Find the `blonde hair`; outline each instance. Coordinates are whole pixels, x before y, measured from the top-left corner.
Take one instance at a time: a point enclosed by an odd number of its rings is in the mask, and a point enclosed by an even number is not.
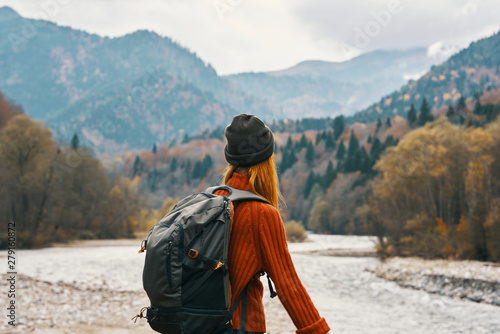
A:
[[[224,184],[227,184],[234,172],[245,175],[249,178],[249,183],[251,191],[261,196],[277,209],[281,203],[284,205],[284,201],[279,189],[279,181],[273,154],[270,158],[255,165],[243,167],[239,167],[229,164],[225,173],[224,180]]]

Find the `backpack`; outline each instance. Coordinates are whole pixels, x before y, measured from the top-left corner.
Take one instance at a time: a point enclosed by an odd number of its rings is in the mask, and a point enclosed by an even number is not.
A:
[[[253,200],[268,203],[265,199],[249,191],[241,190],[225,185],[208,188],[205,192],[189,195],[178,202],[170,212],[151,229],[147,238],[142,244],[139,253],[146,251],[143,273],[143,286],[151,302],[150,306],[142,309],[135,319],[144,317],[144,312],[152,329],[161,333],[176,334],[220,334],[230,327],[233,313],[243,297],[241,328],[245,328],[247,290],[248,283],[230,309],[230,289],[228,268],[227,264],[231,221],[231,201]],[[216,190],[226,190],[230,193],[226,196],[212,195]]]

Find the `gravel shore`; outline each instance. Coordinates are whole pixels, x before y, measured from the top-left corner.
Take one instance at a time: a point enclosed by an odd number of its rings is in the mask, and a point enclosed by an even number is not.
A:
[[[382,261],[371,255],[372,240],[366,237],[310,235],[310,242],[289,245],[297,272],[319,312],[327,320],[333,332],[352,334],[397,334],[402,333],[415,334],[500,333],[498,298],[500,275],[498,265],[467,261],[430,261],[408,258]],[[17,327],[7,326],[6,320],[0,326],[0,333],[70,334],[77,333],[113,334],[153,333],[145,319],[139,319],[135,324],[131,319],[144,306],[150,304],[143,289],[141,277],[144,255],[137,253],[139,240],[112,240],[104,241],[78,242],[39,250],[21,250],[17,253],[19,265],[16,281],[16,305]],[[267,334],[289,334],[295,332],[295,327],[278,299],[269,298],[267,283],[264,279],[264,306],[266,314]],[[0,290],[7,291],[8,275],[1,274]],[[0,262],[7,260],[5,253],[0,253]],[[483,303],[469,302],[474,299]]]
[[[403,258],[397,257],[385,260],[373,271],[377,276],[395,282],[402,287],[423,290],[430,293],[443,295],[454,298],[466,299],[471,301],[492,304],[500,307],[500,264],[496,263],[473,261],[429,260],[415,258]]]

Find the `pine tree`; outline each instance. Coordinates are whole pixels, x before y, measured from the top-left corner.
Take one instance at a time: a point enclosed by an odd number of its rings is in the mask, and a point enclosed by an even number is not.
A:
[[[344,156],[346,152],[345,146],[343,140],[341,140],[338,148],[336,154],[336,158],[337,160],[341,160],[344,159]]]
[[[455,115],[455,112],[452,105],[450,105],[446,113],[446,117],[450,118],[451,117]]]
[[[426,99],[427,98],[424,98],[421,106],[420,111],[418,118],[418,125],[421,126],[425,125],[428,121],[429,122],[433,121],[433,117],[430,112],[430,108]]]
[[[456,107],[457,111],[458,112],[459,112],[466,108],[466,102],[464,97],[462,95],[459,99],[459,100]]]
[[[308,142],[307,146],[306,155],[306,160],[310,165],[314,162],[315,158],[315,151],[314,147],[311,142]]]
[[[292,148],[293,144],[293,142],[291,136],[289,136],[286,144],[285,148],[289,150],[290,149]]]
[[[192,177],[193,179],[197,179],[201,177],[202,175],[202,163],[201,161],[197,161],[194,166],[192,173]]]
[[[79,138],[77,134],[75,133],[73,137],[72,138],[71,143],[71,147],[73,150],[77,150],[79,147]]]
[[[157,188],[157,184],[158,174],[156,169],[151,170],[153,171],[148,171],[147,178],[147,182],[149,186],[149,188],[151,192],[155,192]]]
[[[279,171],[280,173],[284,173],[287,169],[291,168],[297,161],[296,154],[295,156],[295,151],[293,147],[289,150],[285,150],[283,151],[282,160],[279,167]]]
[[[137,175],[141,172],[142,163],[139,157],[139,156],[136,155],[133,166],[133,177]]]
[[[360,154],[361,152],[361,156],[360,171],[363,173],[367,174],[371,172],[371,165],[370,158],[364,147],[361,147]]]
[[[300,142],[300,149],[307,147],[308,141],[305,135],[306,134],[302,134],[301,138],[299,144]]]
[[[412,103],[409,110],[407,118],[409,123],[410,127],[412,127],[416,124],[417,120],[417,113],[413,103]]]
[[[362,162],[362,158],[361,149],[357,149],[352,158],[352,172],[357,171],[361,169]]]
[[[336,171],[334,170],[332,161],[330,160],[328,164],[327,169],[323,178],[322,187],[326,190],[331,184],[336,177],[337,175]]]
[[[201,177],[205,177],[205,176],[208,172],[213,166],[213,162],[211,156],[208,154],[206,154],[202,162],[202,173]]]
[[[377,134],[380,129],[382,125],[381,119],[379,117],[377,120],[376,131],[375,129],[375,134]]]
[[[175,172],[177,168],[178,164],[177,159],[178,158],[174,157],[171,162],[170,166],[170,170],[171,172]]]
[[[483,112],[482,107],[480,103],[479,97],[478,99],[476,99],[474,108],[473,113],[476,115],[482,115]]]
[[[285,149],[283,149],[282,152],[282,157],[278,170],[280,174],[284,173],[290,166],[288,165],[289,157],[289,151]]]
[[[336,117],[335,117],[333,121],[334,137],[336,141],[341,135],[344,131],[345,127],[345,123],[343,115],[341,115]]]
[[[370,155],[372,163],[372,165],[379,159],[380,155],[384,149],[382,144],[378,138],[376,136],[370,151]]]
[[[397,142],[392,135],[388,135],[384,143],[384,147],[386,148],[388,147],[397,145]]]
[[[313,171],[312,170],[309,174],[307,179],[306,182],[304,190],[304,198],[308,198],[311,190],[313,186],[316,181],[316,177]]]
[[[351,136],[349,142],[348,153],[348,157],[352,157],[355,153],[358,148],[359,148],[359,144],[358,140],[354,134],[354,133],[353,129],[351,132]]]
[[[327,134],[326,135],[325,148],[327,151],[331,151],[335,149],[335,142],[333,134],[330,132]]]
[[[367,143],[371,144],[373,141],[373,137],[371,135],[370,133],[367,139]]]
[[[392,126],[391,124],[391,120],[390,117],[387,117],[386,121],[386,125],[388,128]]]
[[[152,149],[152,153],[156,155],[157,151],[157,146],[155,142]]]
[[[342,171],[343,167],[342,161],[338,161],[337,164],[336,168],[336,172],[338,173]]]

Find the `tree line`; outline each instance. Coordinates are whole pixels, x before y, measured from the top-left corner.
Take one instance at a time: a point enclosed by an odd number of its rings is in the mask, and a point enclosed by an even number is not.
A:
[[[102,163],[85,147],[80,147],[78,137],[74,136],[70,145],[59,145],[55,143],[48,128],[40,122],[33,120],[22,112],[22,109],[0,95],[0,171],[0,202],[0,217],[3,222],[15,221],[17,228],[17,247],[22,248],[40,247],[53,242],[64,242],[74,239],[132,237],[140,211],[140,200],[136,188],[128,178],[112,177],[108,176]],[[6,234],[1,234],[0,247],[6,248]]]

